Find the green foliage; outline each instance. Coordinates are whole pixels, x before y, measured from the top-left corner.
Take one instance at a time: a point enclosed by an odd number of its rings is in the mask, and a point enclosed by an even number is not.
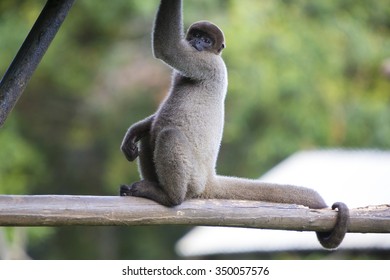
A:
[[[254,160],[248,162],[246,157],[242,160],[246,164],[238,164],[233,172],[239,175],[256,176],[290,154],[301,149],[320,147],[361,147],[390,148],[389,138],[382,130],[388,130],[388,126],[382,127],[377,124],[390,121],[387,111],[390,95],[390,84],[380,73],[382,61],[390,56],[389,35],[390,21],[383,14],[389,15],[389,7],[368,7],[365,1],[314,2],[310,1],[231,1],[229,9],[229,20],[223,27],[227,37],[227,48],[224,54],[226,58],[230,75],[229,95],[227,99],[227,122],[224,141],[228,144],[222,155],[220,162],[221,169],[231,171],[231,163],[226,158],[238,158],[242,155],[256,155]],[[251,135],[252,140],[245,139],[240,135]],[[245,142],[238,149],[234,148],[241,142]]]
[[[41,9],[44,1],[32,1],[31,3],[24,1],[1,1],[0,6],[0,76],[2,77],[12,60],[13,56],[15,56],[19,47],[23,42]]]
[[[187,26],[194,20],[209,19],[221,26],[226,35],[227,47],[223,54],[229,73],[229,88],[226,103],[226,124],[218,168],[219,173],[241,176],[257,177],[292,153],[302,149],[333,147],[390,149],[390,81],[381,72],[381,65],[390,55],[390,6],[384,1],[345,0],[339,1],[280,0],[274,1],[240,0],[198,1],[185,0],[185,21]],[[138,180],[136,164],[127,162],[119,150],[121,139],[130,124],[154,112],[168,89],[170,81],[170,69],[151,57],[150,33],[158,1],[131,0],[106,1],[85,0],[76,2],[13,112],[0,132],[0,193],[39,193],[117,195],[119,184]],[[130,258],[174,258],[173,243],[187,229],[179,227],[95,228],[84,227],[56,228],[54,232],[31,231],[29,253],[36,258]],[[46,1],[7,1],[0,2],[0,74],[4,73]]]
[[[45,176],[44,157],[36,149],[33,144],[25,140],[17,130],[17,126],[15,122],[11,121],[2,128],[0,135],[0,186],[0,192],[4,194],[22,194],[30,192],[29,187],[44,181]]]

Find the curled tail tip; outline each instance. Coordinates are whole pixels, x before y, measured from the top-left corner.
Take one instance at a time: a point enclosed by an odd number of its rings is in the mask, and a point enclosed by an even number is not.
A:
[[[338,209],[340,211],[347,211],[349,214],[349,210],[348,207],[345,203],[341,202],[335,202],[334,204],[333,202],[332,209],[333,210]]]
[[[349,209],[345,203],[341,202],[335,202],[332,206],[332,210],[338,209],[338,213],[336,223],[332,231],[328,232],[317,232],[317,237],[321,245],[325,248],[331,250],[336,249],[342,242],[348,229],[349,221]]]

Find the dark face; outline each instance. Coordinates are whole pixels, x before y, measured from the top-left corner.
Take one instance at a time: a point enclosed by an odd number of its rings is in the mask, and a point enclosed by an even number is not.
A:
[[[212,50],[214,42],[207,33],[204,32],[199,30],[192,30],[190,34],[186,37],[191,46],[193,46],[197,51]]]

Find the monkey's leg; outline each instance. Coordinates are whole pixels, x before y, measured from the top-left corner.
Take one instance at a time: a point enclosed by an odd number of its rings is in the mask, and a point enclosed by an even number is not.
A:
[[[145,197],[156,201],[165,196],[161,189],[158,185],[158,180],[153,159],[153,149],[150,140],[150,136],[148,133],[145,137],[140,140],[139,158],[138,163],[139,167],[139,171],[143,180],[142,180],[131,185],[120,185],[120,196],[130,196]],[[167,201],[162,201],[159,203],[166,205],[170,203]]]
[[[121,185],[120,190],[120,195],[123,196],[129,196],[142,197],[150,199],[155,201],[163,205],[168,206],[172,206],[172,204],[157,182],[153,182],[144,180],[141,180],[141,181],[134,183],[131,185]]]
[[[143,180],[130,186],[123,185],[120,192],[122,196],[128,195],[149,198],[163,205],[170,206],[180,205],[184,200],[186,196],[193,163],[191,150],[188,142],[182,133],[178,129],[170,128],[160,132],[156,140],[156,145],[154,153],[154,163],[156,170],[158,181],[154,182],[146,180]]]
[[[156,172],[155,165],[153,159],[154,155],[154,151],[150,141],[150,136],[149,134],[140,140],[139,159],[138,163],[139,167],[139,171],[141,175],[142,179],[153,182],[158,182],[158,178]]]
[[[181,131],[175,128],[167,128],[160,132],[156,140],[154,159],[159,182],[161,187],[171,203],[172,206],[181,204],[186,197],[191,176],[194,162],[190,144]]]

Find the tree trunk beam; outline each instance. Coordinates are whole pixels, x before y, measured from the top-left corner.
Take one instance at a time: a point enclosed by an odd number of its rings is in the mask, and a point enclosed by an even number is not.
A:
[[[0,195],[0,226],[59,226],[82,225],[88,226],[141,225],[160,225],[164,224],[179,225],[229,226],[270,229],[276,229],[302,231],[328,231],[332,229],[336,220],[337,212],[330,209],[324,209],[316,210],[297,205],[267,203],[254,201],[220,200],[213,199],[209,200],[197,199],[186,201],[182,205],[171,208],[165,207],[147,199],[132,197],[106,196],[37,195]],[[372,233],[390,233],[390,205],[377,205],[351,209],[349,232]]]

